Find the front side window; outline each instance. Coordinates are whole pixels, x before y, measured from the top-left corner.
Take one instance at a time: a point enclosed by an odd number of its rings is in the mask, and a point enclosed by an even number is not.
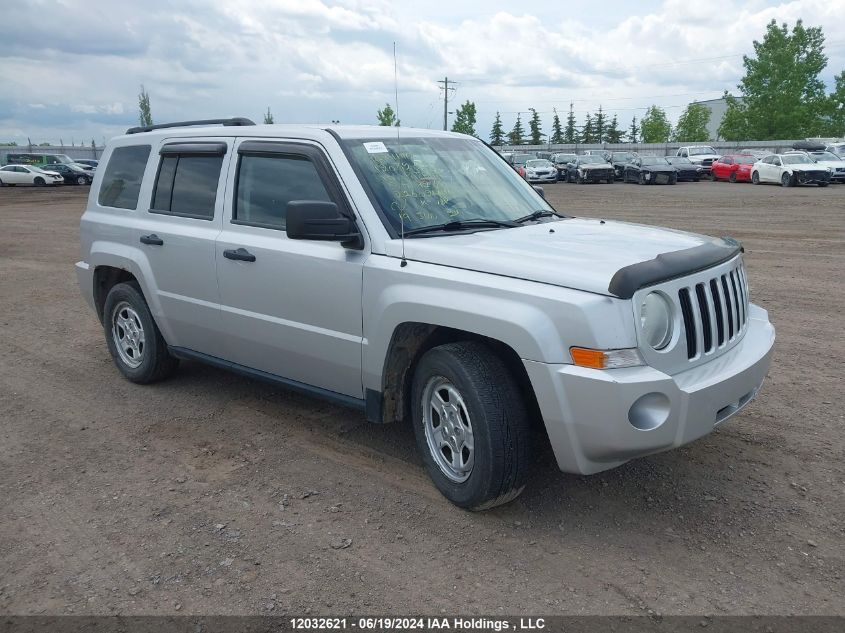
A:
[[[287,202],[300,200],[323,201],[330,202],[331,198],[313,162],[304,156],[290,154],[268,155],[254,155],[244,154],[240,158],[236,188],[235,206],[233,212],[233,222],[269,228],[284,229],[286,224]]]
[[[141,185],[145,168],[151,149],[150,145],[138,145],[115,148],[109,159],[101,184],[98,201],[101,206],[129,209],[136,209]]]
[[[214,218],[217,191],[223,156],[207,155],[163,155],[153,196],[152,211],[209,220]]]

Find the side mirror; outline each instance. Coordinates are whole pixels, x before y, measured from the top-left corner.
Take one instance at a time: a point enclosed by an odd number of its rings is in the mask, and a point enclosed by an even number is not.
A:
[[[544,189],[542,186],[534,185],[533,188],[541,197],[545,199],[545,194]]]
[[[286,209],[286,233],[289,239],[324,241],[336,241],[349,248],[363,248],[363,239],[353,220],[341,214],[336,204],[331,202],[306,200],[288,202]]]

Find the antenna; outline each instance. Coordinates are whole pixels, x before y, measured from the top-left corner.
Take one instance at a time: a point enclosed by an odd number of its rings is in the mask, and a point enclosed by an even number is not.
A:
[[[395,100],[397,139],[397,147],[399,151],[399,167],[400,171],[399,176],[401,182],[403,172],[401,162],[401,151],[399,106],[398,101],[398,76],[396,50],[396,41],[393,42],[394,77]],[[404,212],[401,208],[399,211],[400,223],[401,255],[401,260],[400,267],[407,267],[407,262],[405,252]]]

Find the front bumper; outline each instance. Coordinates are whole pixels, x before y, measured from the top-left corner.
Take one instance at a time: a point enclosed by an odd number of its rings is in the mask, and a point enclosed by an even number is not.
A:
[[[523,361],[534,390],[559,467],[564,472],[590,474],[616,467],[633,458],[674,448],[702,437],[746,406],[756,395],[763,382],[770,365],[775,333],[764,309],[751,304],[748,329],[742,341],[729,351],[713,360],[672,376],[648,366],[611,370],[597,370],[568,365]]]
[[[527,181],[532,183],[537,182],[556,182],[558,178],[558,174],[555,172],[550,174],[526,177]]]

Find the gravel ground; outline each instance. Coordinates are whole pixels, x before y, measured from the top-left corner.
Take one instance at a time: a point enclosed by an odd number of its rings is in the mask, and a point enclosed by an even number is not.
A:
[[[442,613],[513,614],[842,614],[845,528],[842,404],[845,294],[845,186],[783,188],[706,182],[668,187],[624,185],[550,185],[546,195],[558,208],[572,214],[627,220],[735,237],[744,241],[753,301],[767,308],[779,332],[774,363],[760,398],[719,431],[680,450],[637,460],[609,472],[585,478],[557,472],[549,448],[538,452],[526,492],[511,505],[475,515],[450,506],[430,484],[415,451],[412,430],[405,425],[371,426],[357,413],[195,363],[184,363],[175,379],[147,388],[124,381],[111,363],[99,323],[80,298],[72,265],[79,257],[78,225],[88,188],[0,189],[0,612],[19,614],[280,614]]]

